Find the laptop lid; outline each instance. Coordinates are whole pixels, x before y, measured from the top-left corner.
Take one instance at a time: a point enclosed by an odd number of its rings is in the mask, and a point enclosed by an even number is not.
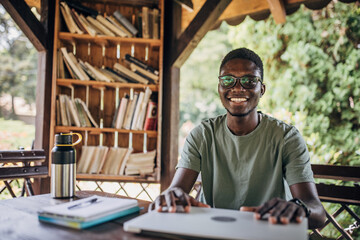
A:
[[[158,233],[161,235],[168,234],[193,238],[216,239],[263,239],[286,240],[290,239],[295,240],[305,240],[308,238],[307,233],[307,218],[300,224],[293,223],[286,225],[275,224],[270,224],[265,220],[258,220],[254,219],[254,214],[250,212],[243,212],[234,210],[210,208],[206,208],[192,207],[190,213],[161,213],[154,211],[147,213],[124,223],[124,230],[129,232],[151,234]]]

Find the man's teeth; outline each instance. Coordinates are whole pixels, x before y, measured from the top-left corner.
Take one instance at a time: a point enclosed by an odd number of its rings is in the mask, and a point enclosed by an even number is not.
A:
[[[245,98],[231,98],[229,99],[233,102],[243,102],[248,100]]]

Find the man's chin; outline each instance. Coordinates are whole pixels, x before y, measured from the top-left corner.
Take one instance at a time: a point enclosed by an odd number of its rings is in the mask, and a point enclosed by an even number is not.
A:
[[[256,107],[246,112],[232,112],[228,109],[226,109],[228,113],[232,116],[237,117],[245,117],[247,116],[256,109]]]

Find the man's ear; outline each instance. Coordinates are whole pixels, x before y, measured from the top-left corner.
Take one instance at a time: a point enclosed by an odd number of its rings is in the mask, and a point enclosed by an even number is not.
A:
[[[262,84],[261,87],[261,98],[263,96],[266,90],[266,88],[265,84]]]

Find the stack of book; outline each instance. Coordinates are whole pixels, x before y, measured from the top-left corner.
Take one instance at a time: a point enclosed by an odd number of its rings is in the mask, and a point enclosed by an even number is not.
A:
[[[96,196],[95,196],[90,197],[57,205],[45,207],[38,212],[38,219],[41,221],[77,229],[88,228],[95,225],[138,212],[140,209],[137,200],[133,199],[124,199]]]
[[[77,173],[94,174],[117,175],[150,175],[154,173],[156,150],[149,151],[147,152],[133,153],[133,149],[129,148],[113,147],[110,148],[102,146],[83,146],[81,155],[79,160],[77,163]]]
[[[86,7],[78,3],[67,1],[62,1],[60,4],[60,9],[65,23],[70,33],[87,34],[94,36],[99,35],[125,37],[141,37],[146,38],[159,39],[159,25],[160,20],[159,18],[160,14],[158,9],[150,9],[147,7],[143,7],[141,12],[137,15],[138,23],[138,28],[142,29],[140,31],[135,27],[135,23],[131,23],[126,17],[121,14],[118,10],[107,16],[102,16],[97,10]]]
[[[158,71],[150,67],[143,62],[136,58],[129,55],[125,55],[125,61],[129,67],[126,67],[118,63],[114,64],[113,68],[108,67],[102,68],[94,66],[87,62],[77,58],[75,56],[72,52],[68,52],[66,48],[63,47],[58,50],[58,77],[61,79],[69,78],[83,80],[92,80],[110,82],[130,83],[151,84],[158,84],[159,80]]]
[[[72,99],[67,95],[63,94],[59,94],[56,103],[56,114],[57,112],[56,119],[57,125],[67,126],[86,127],[94,127],[98,128],[98,125],[92,116],[86,105],[80,98],[76,98]]]
[[[144,92],[134,92],[132,100],[127,93],[122,97],[116,110],[114,116],[112,124],[113,128],[121,129],[142,130],[156,130],[157,108],[157,103],[150,99],[152,91],[147,87]]]
[[[129,159],[126,164],[125,169],[125,175],[145,175],[153,172],[154,170],[154,160],[156,155],[156,151],[154,150],[144,153],[145,152],[139,153],[132,153],[129,158]]]

